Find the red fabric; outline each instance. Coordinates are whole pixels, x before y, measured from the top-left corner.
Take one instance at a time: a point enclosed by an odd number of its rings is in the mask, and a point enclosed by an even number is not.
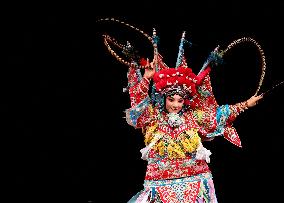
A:
[[[242,147],[240,138],[239,137],[237,133],[235,128],[233,127],[226,127],[224,131],[224,138],[226,139],[233,144],[239,147]]]
[[[206,76],[210,73],[211,69],[211,67],[207,66],[207,68],[199,74],[198,75],[196,78],[197,79],[197,83],[195,84],[200,85],[202,83]]]
[[[159,163],[151,163],[147,165],[147,169],[145,177],[145,180],[156,180],[169,179],[185,177],[196,175],[203,173],[210,172],[210,170],[205,160],[197,160],[190,164],[185,165],[185,163],[188,163],[192,161],[190,156],[187,156],[187,158],[175,159],[171,160],[167,158],[165,158],[159,161]],[[149,157],[154,156],[156,152],[153,150],[151,150],[149,156]],[[161,167],[164,166],[170,166],[166,168]]]
[[[182,195],[183,203],[195,203],[196,201],[196,199],[200,189],[200,181],[194,181],[196,182],[191,182],[183,183],[181,188],[178,184],[175,188],[172,186],[161,186],[156,188],[163,203],[181,203],[180,198],[178,198],[178,196],[177,192],[181,192],[183,193]]]

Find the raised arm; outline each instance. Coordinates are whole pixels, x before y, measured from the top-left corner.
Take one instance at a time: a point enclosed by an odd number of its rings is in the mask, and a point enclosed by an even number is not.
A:
[[[147,98],[148,96],[149,87],[150,81],[152,78],[155,72],[155,70],[153,67],[153,62],[149,63],[149,60],[147,60],[147,68],[145,68],[143,77],[139,80],[137,71],[141,71],[139,70],[138,70],[134,67],[130,67],[128,75],[129,91],[130,99],[131,103],[131,107],[133,107],[137,105]]]
[[[238,146],[241,147],[241,142],[238,135],[236,130],[233,126],[233,122],[239,114],[247,109],[256,105],[259,100],[263,98],[263,95],[256,96],[256,95],[243,102],[237,103],[233,105],[218,105],[215,99],[212,89],[211,84],[210,77],[208,74],[204,79],[200,87],[199,86],[198,92],[201,102],[201,106],[196,111],[196,115],[198,122],[200,126],[200,130],[199,130],[201,137],[204,141],[213,139],[217,136],[224,136],[225,139]]]
[[[137,70],[133,68],[135,67],[130,67],[130,69],[128,74],[129,88],[129,92],[131,104],[131,108],[127,109],[126,112],[126,119],[129,125],[130,125],[136,128],[140,128],[145,127],[146,124],[150,122],[152,114],[153,114],[153,109],[151,104],[149,95],[148,94],[150,82],[155,72],[155,70],[153,67],[153,61],[151,64],[147,59],[147,65],[144,71],[143,77],[139,81],[137,78]]]

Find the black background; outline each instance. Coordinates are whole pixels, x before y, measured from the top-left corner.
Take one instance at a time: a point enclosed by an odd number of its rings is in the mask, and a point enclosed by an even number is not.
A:
[[[121,203],[126,202],[137,192],[142,189],[146,163],[140,159],[140,150],[143,146],[143,138],[140,131],[126,124],[123,111],[130,106],[127,94],[121,91],[127,84],[126,76],[127,68],[110,55],[103,44],[101,35],[106,32],[118,39],[140,42],[146,44],[140,50],[151,56],[152,50],[145,38],[121,25],[95,21],[101,18],[112,17],[125,21],[141,29],[150,35],[154,26],[160,38],[160,52],[169,66],[175,65],[181,31],[187,31],[187,38],[195,45],[186,50],[189,65],[197,73],[210,52],[218,45],[224,46],[234,40],[244,36],[254,38],[264,50],[267,66],[266,74],[260,93],[283,79],[283,38],[283,3],[269,1],[255,3],[242,1],[226,1],[178,2],[164,3],[140,1],[127,2],[95,2],[59,3],[44,2],[38,3],[13,3],[3,6],[2,42],[4,54],[4,62],[0,68],[1,98],[1,129],[2,166],[5,170],[2,183],[7,191],[8,197],[5,202],[41,203],[46,202],[74,202],[81,203],[94,202]],[[244,148],[238,148],[220,137],[205,145],[213,152],[210,165],[214,178],[217,196],[220,203],[272,202],[281,200],[283,167],[279,166],[283,159],[283,103],[281,99],[283,91],[283,86],[268,96],[257,106],[248,110],[239,116],[235,123]],[[252,45],[244,44],[232,50],[226,57],[224,64],[212,70],[212,84],[218,104],[232,104],[247,99],[254,94],[261,73],[257,49]]]

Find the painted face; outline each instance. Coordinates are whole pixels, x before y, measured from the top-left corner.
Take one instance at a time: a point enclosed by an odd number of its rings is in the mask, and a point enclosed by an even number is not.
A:
[[[183,97],[180,96],[176,94],[172,96],[167,96],[166,99],[166,109],[168,112],[169,113],[180,113],[178,112],[182,109],[184,102],[184,101]]]

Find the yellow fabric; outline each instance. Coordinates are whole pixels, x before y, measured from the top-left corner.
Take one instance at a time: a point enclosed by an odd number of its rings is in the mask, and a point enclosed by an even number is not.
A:
[[[170,159],[183,158],[185,158],[186,154],[189,153],[196,151],[201,141],[201,140],[197,132],[197,129],[191,129],[184,132],[179,135],[176,139],[172,138],[164,133],[157,130],[157,124],[155,124],[148,128],[145,134],[145,144],[147,145],[151,142],[152,142],[155,135],[159,134],[163,134],[163,136],[153,147],[153,149],[157,151],[160,156],[162,156],[166,153]]]

